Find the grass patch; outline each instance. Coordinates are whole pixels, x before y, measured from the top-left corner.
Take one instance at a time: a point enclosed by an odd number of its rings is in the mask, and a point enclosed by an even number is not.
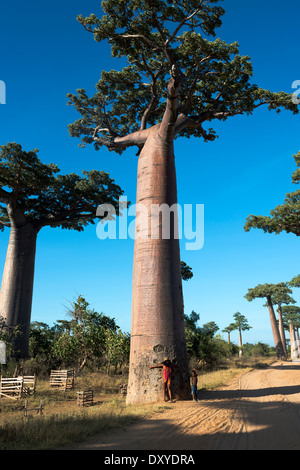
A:
[[[81,442],[93,435],[121,426],[126,426],[166,408],[166,406],[159,404],[151,404],[136,406],[131,405],[127,406],[124,398],[120,397],[119,388],[125,378],[108,377],[100,373],[84,375],[75,379],[75,390],[66,392],[50,388],[49,380],[38,380],[36,394],[28,399],[29,408],[38,407],[40,400],[42,400],[44,411],[42,416],[37,415],[37,411],[32,411],[25,420],[23,411],[25,399],[18,400],[0,399],[0,450],[39,450],[54,449],[72,443]],[[78,407],[77,402],[77,391],[83,390],[91,387],[94,392],[94,405],[90,407]]]
[[[233,361],[232,359],[226,363],[224,363],[223,367],[218,370],[205,372],[199,372],[198,381],[198,389],[214,390],[215,389],[226,385],[231,379],[240,374],[248,372],[254,369],[260,369],[269,367],[273,363],[275,362],[276,358],[272,357],[268,358],[264,357],[264,358],[246,358],[242,357]]]

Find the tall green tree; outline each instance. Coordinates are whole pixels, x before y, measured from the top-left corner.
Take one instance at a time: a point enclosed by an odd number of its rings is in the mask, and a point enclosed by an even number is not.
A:
[[[64,334],[60,335],[55,343],[54,348],[55,353],[67,362],[71,362],[78,361],[79,369],[83,369],[89,359],[93,359],[103,357],[107,348],[107,338],[109,338],[107,331],[113,334],[117,332],[118,327],[114,319],[101,313],[100,314],[89,307],[89,304],[83,296],[79,295],[76,300],[72,303],[68,313],[71,319],[69,323],[69,328]]]
[[[120,329],[114,330],[106,328],[105,331],[105,346],[106,368],[107,374],[109,374],[111,366],[114,366],[116,373],[118,365],[120,368],[125,363],[129,363],[130,343],[130,335],[127,333],[123,333]]]
[[[265,90],[251,83],[252,67],[249,57],[239,55],[238,43],[228,44],[215,36],[224,12],[216,0],[107,0],[102,2],[103,17],[92,14],[88,17],[79,16],[78,20],[97,42],[109,41],[112,57],[120,59],[121,70],[102,71],[94,96],[89,97],[84,89],[77,90],[77,94],[68,94],[70,102],[82,116],[69,127],[70,135],[81,139],[82,145],[93,144],[97,150],[103,146],[120,154],[133,145],[139,154],[137,185],[137,204],[142,204],[148,213],[147,224],[137,223],[134,256],[130,374],[127,399],[128,403],[159,399],[161,383],[159,375],[149,373],[149,363],[161,362],[166,355],[177,362],[178,368],[173,384],[175,397],[186,398],[190,396],[184,329],[183,306],[177,220],[177,213],[173,212],[168,240],[162,237],[160,218],[155,221],[158,235],[154,240],[144,228],[151,225],[151,208],[155,205],[173,207],[177,202],[177,194],[174,152],[174,140],[180,137],[198,137],[206,141],[215,140],[216,134],[210,126],[213,121],[223,121],[232,116],[252,113],[257,107],[266,106],[272,110],[287,109],[297,114],[298,110],[288,93]]]
[[[83,172],[83,177],[73,173],[65,175],[59,174],[59,169],[55,164],[43,164],[38,157],[36,149],[28,152],[22,149],[21,144],[9,143],[0,147],[0,229],[10,228],[10,235],[5,264],[0,295],[0,312],[9,328],[18,325],[22,334],[17,337],[15,347],[21,357],[26,357],[28,353],[29,335],[33,289],[37,235],[43,227],[59,227],[70,230],[83,231],[84,227],[95,222],[97,206],[106,203],[114,206],[119,212],[119,198],[123,193],[121,189],[106,172],[93,170]]]
[[[276,318],[272,301],[272,295],[277,291],[281,289],[275,284],[260,284],[255,287],[249,289],[245,297],[248,301],[252,301],[258,298],[266,298],[268,307],[271,325],[274,340],[276,351],[278,357],[285,357],[284,350]]]
[[[279,205],[274,209],[270,211],[270,216],[260,216],[250,215],[246,220],[244,228],[247,233],[252,228],[262,229],[266,233],[273,233],[278,234],[282,232],[292,233],[299,237],[300,233],[300,224],[299,220],[300,202],[300,190],[294,191],[296,192],[287,193],[283,204]],[[292,174],[292,182],[298,184],[300,180],[300,167]],[[300,151],[295,155],[293,156],[298,167],[300,166]]]
[[[236,312],[233,316],[235,320],[233,324],[235,328],[239,331],[239,354],[241,357],[243,350],[242,335],[242,331],[246,331],[252,328],[253,327],[249,326],[248,321],[245,316],[240,313],[241,312]]]

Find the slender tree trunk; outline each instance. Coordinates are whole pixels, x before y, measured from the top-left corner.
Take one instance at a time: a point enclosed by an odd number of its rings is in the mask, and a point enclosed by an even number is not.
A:
[[[298,328],[296,328],[296,342],[297,354],[297,358],[299,358],[300,356],[300,347],[299,332]]]
[[[289,332],[290,336],[291,352],[291,359],[296,359],[297,357],[297,353],[295,335],[295,330],[293,325],[290,321],[289,323]]]
[[[279,358],[284,356],[284,352],[282,343],[277,323],[272,302],[270,296],[267,297],[269,312],[270,318],[273,335],[277,356]]]
[[[0,295],[0,314],[5,320],[7,327],[14,327],[18,325],[22,335],[16,337],[14,346],[17,357],[27,357],[28,353],[30,323],[32,302],[35,260],[37,232],[37,230],[30,222],[20,225],[12,224],[7,252]]]
[[[286,340],[284,326],[282,316],[281,304],[279,302],[278,307],[278,312],[279,326],[279,330],[281,338],[284,354],[287,358]]]
[[[170,235],[165,240],[162,235],[162,218],[150,215],[154,205],[165,204],[169,207],[177,203],[177,191],[173,143],[160,138],[157,131],[160,127],[154,126],[151,131],[139,158],[137,184],[137,204],[136,225],[133,276],[130,363],[127,403],[150,402],[161,400],[163,395],[161,369],[150,370],[149,366],[160,363],[167,357],[178,364],[172,375],[172,394],[175,399],[190,399],[190,390],[184,326],[184,316],[179,245],[179,241],[176,235],[178,228],[177,214],[171,218]]]
[[[239,356],[242,356],[243,353],[242,348],[242,333],[240,327],[239,330]]]

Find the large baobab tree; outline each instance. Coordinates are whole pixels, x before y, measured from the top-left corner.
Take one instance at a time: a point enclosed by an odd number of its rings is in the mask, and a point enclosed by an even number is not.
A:
[[[60,171],[56,165],[43,163],[39,160],[36,149],[28,152],[23,150],[20,144],[10,143],[1,147],[0,158],[0,230],[9,227],[10,233],[0,295],[0,314],[4,319],[7,327],[12,328],[18,326],[21,334],[16,336],[15,350],[18,356],[26,357],[28,352],[29,334],[33,289],[37,235],[43,227],[47,226],[82,231],[87,224],[94,223],[97,206],[106,203],[114,206],[119,212],[119,198],[123,192],[114,182],[107,173],[94,170],[88,172],[83,170],[83,177],[73,173],[66,175],[56,174]]]
[[[97,150],[103,146],[119,154],[132,145],[138,150],[137,205],[142,206],[149,218],[142,224],[137,210],[133,278],[131,344],[130,373],[127,399],[128,403],[158,400],[161,395],[161,377],[149,368],[149,364],[160,363],[166,355],[177,363],[172,392],[176,398],[190,398],[190,392],[184,331],[184,320],[176,210],[171,215],[169,237],[162,237],[161,217],[152,218],[154,206],[174,208],[177,202],[174,142],[177,137],[199,137],[207,141],[215,139],[215,131],[206,125],[215,120],[223,120],[239,114],[250,114],[256,108],[266,105],[269,109],[298,111],[297,106],[292,103],[291,96],[283,92],[273,93],[251,83],[252,67],[248,56],[239,56],[238,43],[228,44],[215,36],[215,29],[220,26],[224,10],[218,6],[218,0],[107,0],[102,2],[103,16],[99,18],[93,13],[88,17],[78,16],[79,21],[97,42],[108,41],[112,56],[120,59],[120,67],[127,65],[121,70],[103,71],[94,96],[89,97],[84,89],[77,90],[77,95],[69,94],[69,103],[75,106],[82,117],[69,126],[70,136],[81,137],[82,145],[93,143]],[[154,225],[159,236],[153,238],[147,228]]]

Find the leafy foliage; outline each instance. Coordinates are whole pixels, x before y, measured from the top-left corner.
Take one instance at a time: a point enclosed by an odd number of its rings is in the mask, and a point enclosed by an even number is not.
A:
[[[28,364],[38,373],[43,372],[48,373],[51,368],[70,366],[82,369],[86,367],[105,368],[108,374],[112,365],[116,369],[128,364],[129,358],[130,335],[121,331],[114,319],[102,313],[98,313],[89,308],[89,304],[83,296],[79,295],[76,300],[72,303],[68,313],[70,320],[59,320],[51,327],[42,322],[32,322],[30,329],[29,358]]]
[[[294,276],[291,281],[290,280],[287,284],[292,287],[300,287],[300,275],[296,275],[298,276]]]
[[[253,327],[249,326],[248,321],[245,316],[240,313],[241,312],[236,312],[233,316],[235,321],[234,323],[235,329],[237,329],[240,331],[246,331],[252,328]]]
[[[105,172],[94,170],[82,172],[83,177],[73,173],[65,175],[58,174],[60,170],[55,164],[43,164],[38,158],[36,149],[28,152],[23,150],[20,144],[9,143],[1,147],[0,157],[0,229],[11,225],[11,221],[17,216],[23,221],[28,221],[34,224],[38,231],[44,226],[58,227],[82,231],[87,224],[94,223],[97,206],[104,203],[113,205],[119,214],[119,197],[124,193]]]
[[[293,299],[287,294],[292,292],[285,283],[271,284],[265,283],[267,284],[260,284],[253,288],[249,289],[245,297],[249,302],[257,298],[268,298],[273,304],[272,300],[276,304],[281,300],[282,303],[287,303],[283,300],[291,301]]]
[[[292,305],[290,306],[283,306],[282,309],[282,314],[285,327],[286,328],[288,328],[288,324],[290,323],[296,328],[300,328],[300,307]]]
[[[227,357],[233,355],[237,350],[236,346],[228,344],[218,336],[215,335],[219,328],[214,321],[205,324],[201,327],[197,325],[200,317],[196,312],[192,311],[189,316],[185,315],[185,327],[187,348],[189,359],[194,359],[198,362],[202,361],[210,368],[215,366]]]
[[[8,358],[11,355],[13,351],[15,338],[21,335],[21,334],[20,330],[18,326],[12,327],[8,327],[5,322],[5,320],[0,314],[0,340],[4,342],[6,347],[6,354]]]
[[[89,357],[101,357],[105,350],[105,346],[106,330],[110,330],[114,332],[118,329],[114,320],[101,313],[100,314],[88,308],[89,305],[83,296],[79,296],[73,304],[69,312],[71,319],[69,323],[69,329],[66,333],[62,334],[56,342],[54,348],[55,353],[67,361],[77,360],[81,369],[86,363]]]
[[[300,205],[300,190],[296,191],[291,193],[287,193],[283,204],[279,205],[274,209],[270,211],[270,216],[261,216],[249,215],[246,221],[244,228],[247,233],[252,228],[262,229],[266,233],[273,233],[278,234],[284,231],[287,233],[292,233],[300,237],[300,225],[299,221]],[[300,180],[300,167],[292,175],[292,182],[298,184]],[[293,156],[298,167],[300,166],[300,151],[297,154]]]
[[[183,261],[181,261],[181,274],[182,280],[188,280],[192,278],[193,276],[192,268],[189,266]]]
[[[215,38],[215,29],[221,26],[221,20],[224,10],[217,4],[219,0],[179,0],[175,2],[168,0],[107,0],[102,2],[103,16],[99,19],[94,13],[88,17],[78,16],[78,20],[86,30],[92,34],[97,42],[108,41],[112,56],[120,59],[120,65],[126,58],[127,65],[121,70],[103,71],[96,87],[96,94],[89,98],[84,89],[77,90],[77,95],[68,93],[69,104],[74,106],[82,117],[69,126],[70,135],[81,138],[82,146],[92,142],[97,150],[103,145],[121,154],[129,145],[137,145],[140,149],[145,142],[140,131],[162,122],[167,102],[170,97],[168,85],[176,78],[178,91],[176,97],[170,98],[178,101],[173,136],[202,137],[206,140],[213,140],[216,136],[213,129],[204,130],[201,124],[215,120],[224,120],[237,114],[251,114],[254,109],[265,104],[272,110],[288,109],[295,113],[299,112],[297,106],[292,102],[291,95],[283,92],[275,93],[261,88],[251,83],[252,67],[249,56],[239,56],[238,43],[227,44],[219,38]]]

